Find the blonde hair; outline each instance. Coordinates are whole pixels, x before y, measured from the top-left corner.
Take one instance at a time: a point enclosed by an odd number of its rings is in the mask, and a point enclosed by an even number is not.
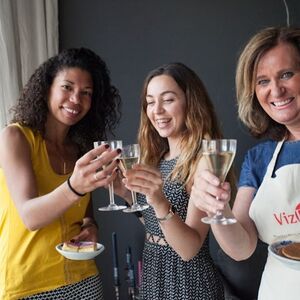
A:
[[[255,93],[255,85],[257,66],[261,57],[268,51],[276,46],[280,43],[289,43],[298,50],[300,60],[300,28],[278,27],[270,27],[262,30],[252,37],[248,42],[241,54],[238,61],[236,73],[236,92],[238,107],[238,113],[241,120],[248,128],[253,136],[258,137],[270,137],[280,141],[286,134],[287,130],[285,126],[276,122],[266,114],[259,103]]]
[[[201,142],[204,136],[208,136],[212,138],[218,138],[222,137],[219,125],[213,105],[209,97],[204,85],[196,73],[181,63],[170,63],[159,67],[151,71],[145,79],[141,96],[141,103],[142,107],[141,112],[140,125],[138,135],[138,140],[141,147],[141,161],[147,165],[157,166],[164,155],[169,150],[167,139],[160,136],[151,123],[146,113],[147,107],[146,97],[148,85],[152,78],[162,75],[167,75],[173,78],[184,93],[186,98],[186,106],[185,127],[180,145],[181,149],[181,153],[178,159],[175,167],[170,175],[171,180],[177,179],[185,184],[189,182],[194,174],[200,155]]]

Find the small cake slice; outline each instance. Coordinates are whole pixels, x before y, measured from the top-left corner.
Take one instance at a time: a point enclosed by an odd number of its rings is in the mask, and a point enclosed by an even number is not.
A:
[[[300,244],[299,242],[295,243],[297,242],[293,243],[292,243],[282,248],[282,253],[287,257],[296,260],[300,260]]]
[[[67,241],[69,242],[64,242],[62,248],[62,250],[66,251],[77,252],[78,252],[79,248],[79,242],[75,242]]]
[[[62,250],[66,251],[77,252],[93,252],[97,250],[97,244],[94,242],[89,241],[85,241],[73,242],[69,241],[63,243]]]
[[[78,252],[93,252],[97,250],[97,246],[95,242],[85,241],[81,241],[83,242],[78,242],[80,243]]]

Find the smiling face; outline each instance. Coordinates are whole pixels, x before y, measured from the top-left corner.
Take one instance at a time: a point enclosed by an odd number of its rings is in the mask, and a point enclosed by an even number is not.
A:
[[[88,112],[91,106],[93,87],[93,82],[91,76],[88,72],[78,68],[66,68],[57,73],[56,77],[54,79],[49,92],[48,101],[48,107],[49,111],[48,116],[48,121],[52,120],[52,121],[64,124],[68,126],[72,126],[81,120]]]
[[[286,125],[288,129],[292,132],[300,130],[300,56],[298,51],[291,44],[285,43],[281,43],[270,50],[263,55],[258,64],[257,68],[255,92],[260,104],[267,114],[278,123]]]
[[[160,75],[151,79],[148,85],[146,96],[147,108],[146,110],[148,118],[160,136],[166,138],[170,141],[180,139],[185,128],[184,122],[186,114],[186,98],[184,93],[173,78],[167,75]]]

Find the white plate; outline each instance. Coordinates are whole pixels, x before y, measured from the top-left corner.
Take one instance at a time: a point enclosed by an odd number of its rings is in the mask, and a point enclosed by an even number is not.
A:
[[[296,241],[288,240],[283,240],[285,241],[276,242],[268,246],[268,250],[270,254],[271,255],[281,262],[283,263],[287,266],[293,269],[299,270],[300,272],[300,261],[298,260],[290,259],[284,256],[280,255],[279,250],[281,248],[285,246],[294,242]]]
[[[73,260],[87,260],[95,258],[98,255],[102,252],[103,252],[105,248],[103,244],[97,243],[97,250],[92,252],[75,252],[62,250],[63,243],[56,245],[56,250],[62,255],[66,258]]]

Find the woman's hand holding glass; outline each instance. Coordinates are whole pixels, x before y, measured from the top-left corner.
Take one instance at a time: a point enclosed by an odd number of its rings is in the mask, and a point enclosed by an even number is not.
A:
[[[161,199],[164,198],[163,187],[163,182],[160,171],[153,167],[147,166],[143,164],[135,164],[130,170],[126,171],[125,176],[126,178],[122,180],[127,188],[135,191],[145,195],[148,203],[154,207],[161,204]]]
[[[114,176],[109,176],[115,173],[119,162],[119,161],[114,159],[120,155],[121,150],[117,149],[112,151],[107,151],[108,149],[107,145],[103,145],[91,150],[84,155],[77,161],[75,165],[74,170],[70,178],[70,184],[77,192],[82,194],[87,193],[93,191],[97,188],[107,186],[114,178]]]
[[[206,160],[207,166],[208,164],[208,169],[212,172],[218,177],[220,181],[219,185],[222,185],[225,180],[233,161],[236,153],[236,149],[237,141],[234,139],[220,139],[204,140],[203,138],[201,146],[202,155]],[[228,225],[236,223],[236,220],[233,218],[228,218],[223,215],[222,211],[218,210],[213,217],[206,217],[202,218],[202,221],[207,224],[217,224]],[[219,197],[217,194],[216,198],[218,201]]]
[[[201,210],[207,213],[208,217],[214,217],[217,213],[225,211],[227,207],[231,197],[231,188],[229,183],[225,182],[221,183],[221,180],[209,170],[201,170],[195,177],[191,192],[191,198],[196,207]]]
[[[127,202],[127,206],[130,205],[132,205],[132,195],[131,191],[127,188],[126,187],[123,182],[124,177],[122,169],[123,169],[120,162],[118,171],[115,177],[113,173],[113,178],[114,194],[125,200]],[[126,172],[125,170],[124,172]]]
[[[98,208],[98,210],[103,211],[113,211],[122,210],[126,208],[126,206],[122,205],[118,205],[115,203],[114,196],[114,188],[113,181],[108,184],[109,194],[109,201],[110,201],[109,205],[102,207]],[[113,150],[122,148],[122,141],[120,140],[113,140],[109,141],[98,141],[94,142],[94,148],[96,148],[104,144],[109,145],[109,149]]]
[[[124,176],[127,177],[128,175],[128,171],[132,169],[133,166],[137,163],[139,163],[140,157],[140,148],[138,144],[131,144],[126,146],[122,148],[121,162],[120,166]],[[122,211],[127,212],[134,212],[141,211],[148,208],[150,206],[148,205],[141,205],[137,203],[136,192],[135,188],[136,188],[134,185],[129,187],[129,185],[125,186],[130,190],[131,190],[132,198],[132,203],[131,207],[127,208]],[[138,192],[140,192],[139,189]],[[126,184],[126,179],[125,182]]]

